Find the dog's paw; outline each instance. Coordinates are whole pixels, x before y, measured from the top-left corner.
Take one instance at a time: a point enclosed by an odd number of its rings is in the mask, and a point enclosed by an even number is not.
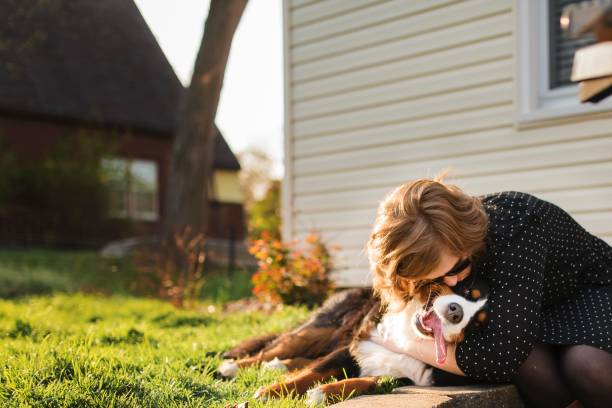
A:
[[[279,357],[275,357],[273,360],[262,363],[262,368],[266,369],[267,370],[279,370],[285,372],[287,371],[287,367],[277,358]]]
[[[218,369],[218,373],[224,378],[233,378],[237,375],[239,368],[239,366],[232,360],[229,360],[222,362]]]
[[[260,401],[264,402],[268,400],[270,398],[270,394],[268,388],[263,386],[262,386],[254,393],[253,398]]]
[[[305,403],[310,407],[316,407],[322,405],[326,400],[326,394],[322,391],[320,387],[310,388],[306,393],[306,398]]]
[[[252,397],[261,401],[266,401],[270,399],[281,398],[295,393],[294,384],[290,383],[282,382],[278,382],[280,383],[272,384],[267,386],[263,386],[258,389]]]

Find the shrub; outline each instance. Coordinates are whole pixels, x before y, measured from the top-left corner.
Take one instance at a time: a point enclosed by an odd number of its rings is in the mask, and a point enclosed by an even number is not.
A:
[[[181,233],[176,233],[172,239],[164,241],[159,245],[137,251],[133,254],[134,274],[134,279],[131,285],[132,289],[138,292],[168,300],[176,307],[192,306],[199,298],[205,281],[204,271],[205,261],[205,238],[203,234],[194,234],[191,228],[187,228]]]
[[[284,243],[278,239],[273,239],[270,234],[263,233],[262,238],[253,242],[250,251],[257,259],[259,268],[252,278],[254,286],[253,294],[261,300],[289,304],[301,304],[312,307],[323,302],[333,289],[333,283],[329,275],[332,268],[332,262],[330,252],[317,234],[312,233],[307,236],[303,245],[298,245],[298,242]]]
[[[271,180],[264,196],[260,199],[252,202],[248,210],[248,222],[249,238],[254,241],[260,239],[264,232],[274,239],[280,239],[281,235],[281,215],[280,204],[281,184],[280,180]]]

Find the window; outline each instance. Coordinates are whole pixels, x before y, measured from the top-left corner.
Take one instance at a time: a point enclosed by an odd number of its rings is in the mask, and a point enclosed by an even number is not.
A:
[[[113,217],[147,221],[154,221],[158,219],[158,174],[157,163],[153,161],[136,159],[132,160],[121,158],[106,158],[101,162],[108,185],[110,197],[110,215]]]
[[[580,104],[577,93],[577,85],[570,81],[573,56],[576,49],[592,43],[592,38],[567,39],[560,28],[559,21],[563,8],[567,5],[580,2],[576,0],[518,0],[517,4],[518,78],[518,94],[519,122],[531,122],[602,111],[612,109],[611,101],[605,101],[598,104]]]
[[[582,0],[549,0],[549,41],[550,45],[549,49],[550,55],[549,59],[550,63],[549,70],[549,88],[553,89],[573,84],[570,80],[574,54],[577,49],[595,43],[595,39],[591,36],[587,36],[578,38],[569,38],[564,35],[559,23],[564,7],[571,4],[577,3]]]

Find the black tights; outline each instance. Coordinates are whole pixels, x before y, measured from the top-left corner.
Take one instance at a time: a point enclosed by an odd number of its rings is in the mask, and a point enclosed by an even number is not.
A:
[[[579,400],[585,408],[612,407],[612,354],[594,347],[585,345],[567,346],[554,346],[538,344],[529,355],[527,359],[519,368],[513,380],[528,407],[565,407],[575,400]]]

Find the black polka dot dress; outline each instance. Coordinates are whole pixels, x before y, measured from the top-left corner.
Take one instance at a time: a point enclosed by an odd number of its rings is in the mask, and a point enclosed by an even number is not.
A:
[[[612,353],[612,247],[602,240],[588,233],[568,214],[557,206],[525,193],[503,192],[482,197],[482,201],[489,218],[487,252],[474,264],[473,271],[488,282],[491,290],[489,298],[490,320],[487,328],[469,335],[457,346],[456,355],[457,364],[467,376],[481,380],[500,382],[508,382],[537,342],[555,345],[591,345]]]

